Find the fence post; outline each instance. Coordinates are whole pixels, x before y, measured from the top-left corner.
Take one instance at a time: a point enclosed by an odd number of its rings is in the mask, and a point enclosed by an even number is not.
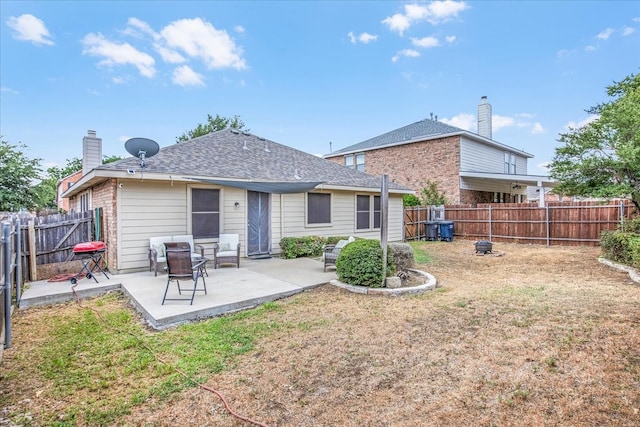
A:
[[[12,297],[11,280],[11,251],[10,228],[10,223],[5,222],[2,227],[3,231],[4,259],[0,262],[4,262],[4,277],[5,307],[5,349],[11,348],[11,301]]]
[[[15,230],[15,267],[16,275],[15,273],[16,291],[16,304],[19,308],[22,293],[21,289],[22,279],[22,253],[21,230],[21,221],[19,217],[16,219]]]
[[[624,207],[623,201],[621,200],[619,205],[620,217],[620,230],[624,232],[625,223],[624,220],[625,216]]]
[[[550,226],[549,221],[550,223],[549,210],[549,206],[548,203],[545,207],[546,217],[546,245],[549,246],[550,246]]]
[[[28,232],[29,254],[29,261],[30,281],[37,281],[37,262],[36,245],[35,226],[35,222],[34,218],[30,218],[28,222]]]
[[[488,216],[489,234],[489,241],[492,241],[492,206],[493,205],[489,204],[488,211],[489,209]]]

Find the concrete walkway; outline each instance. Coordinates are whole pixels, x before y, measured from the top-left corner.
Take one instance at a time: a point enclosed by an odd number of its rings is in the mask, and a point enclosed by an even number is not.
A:
[[[166,274],[159,274],[156,278],[152,272],[144,272],[116,275],[109,274],[109,280],[101,274],[97,275],[98,284],[92,279],[84,278],[78,281],[75,291],[80,299],[100,295],[113,290],[120,290],[129,297],[136,310],[141,313],[151,327],[158,329],[189,321],[206,318],[253,307],[260,304],[286,297],[329,282],[336,278],[335,270],[323,271],[324,265],[321,261],[308,258],[289,260],[276,258],[258,260],[242,259],[240,269],[233,266],[214,269],[208,266],[209,277],[205,277],[207,293],[197,292],[193,304],[189,306],[189,301],[166,301],[164,305],[161,304],[167,281]],[[23,292],[19,307],[21,309],[75,300],[73,285],[69,282],[53,282],[42,281],[28,283]],[[167,298],[179,297],[176,282],[170,282]],[[183,282],[187,286],[191,283]]]

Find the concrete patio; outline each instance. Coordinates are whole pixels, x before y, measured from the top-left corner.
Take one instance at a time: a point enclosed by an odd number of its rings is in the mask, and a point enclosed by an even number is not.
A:
[[[188,301],[166,301],[164,305],[161,304],[167,280],[165,274],[154,276],[153,272],[140,272],[128,274],[114,275],[109,274],[109,280],[102,274],[97,275],[98,284],[92,279],[84,278],[78,281],[75,291],[80,299],[99,295],[115,290],[119,290],[129,297],[136,310],[142,315],[152,328],[161,329],[184,322],[211,317],[256,306],[260,304],[293,295],[307,289],[328,283],[336,278],[335,270],[324,272],[324,265],[321,261],[308,258],[288,260],[277,258],[255,260],[243,259],[240,268],[232,266],[215,269],[208,267],[208,277],[206,277],[207,294],[197,292],[192,306]],[[29,283],[25,286],[19,307],[21,309],[70,301],[75,299],[73,286],[69,281],[61,282],[40,281]],[[172,282],[169,287],[168,298],[179,297],[176,283]]]

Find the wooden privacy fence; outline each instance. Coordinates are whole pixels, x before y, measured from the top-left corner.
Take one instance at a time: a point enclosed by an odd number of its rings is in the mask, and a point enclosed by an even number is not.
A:
[[[91,211],[77,212],[39,216],[21,216],[21,237],[24,249],[22,268],[24,276],[37,281],[37,265],[63,263],[74,259],[73,247],[77,244],[100,239],[101,209]]]
[[[454,222],[454,236],[482,240],[509,242],[521,242],[551,245],[599,245],[601,232],[605,230],[613,230],[626,218],[630,218],[635,207],[629,200],[604,203],[594,202],[550,202],[544,208],[531,204],[491,204],[465,205],[446,205],[444,215],[445,220]],[[425,207],[406,207],[405,212],[405,240],[414,240],[424,237],[424,222],[429,220],[425,215]]]

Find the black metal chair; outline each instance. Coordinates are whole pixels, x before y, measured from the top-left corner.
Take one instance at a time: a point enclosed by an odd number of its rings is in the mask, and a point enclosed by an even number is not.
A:
[[[187,300],[192,306],[196,291],[203,291],[207,294],[205,279],[204,277],[205,265],[208,260],[205,258],[198,260],[192,261],[190,244],[186,242],[175,242],[171,243],[166,243],[166,257],[168,274],[167,283],[163,297],[162,304],[169,300]],[[167,298],[169,287],[171,281],[175,281],[177,285],[179,294],[182,295],[182,291],[191,292],[191,296],[186,298]],[[181,288],[180,284],[180,280],[189,280],[193,281],[193,288]],[[203,288],[198,288],[198,281],[202,277]]]

